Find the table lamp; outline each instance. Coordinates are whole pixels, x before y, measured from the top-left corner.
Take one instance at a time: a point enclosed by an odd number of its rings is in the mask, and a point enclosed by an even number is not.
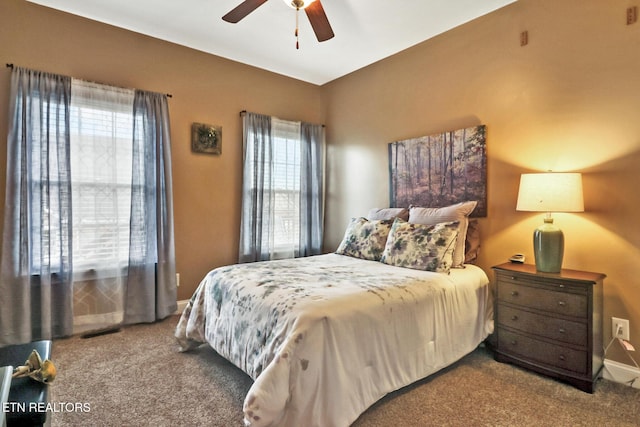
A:
[[[578,173],[534,173],[521,175],[516,210],[521,211],[546,212],[544,223],[534,231],[533,240],[536,269],[541,272],[556,273],[561,272],[564,249],[564,236],[561,230],[553,224],[552,212],[580,212],[584,211],[582,184],[582,175]]]

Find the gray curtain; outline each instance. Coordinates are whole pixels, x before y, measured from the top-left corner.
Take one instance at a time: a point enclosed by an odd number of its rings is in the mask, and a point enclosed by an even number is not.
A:
[[[301,161],[300,202],[300,241],[299,245],[300,251],[299,256],[317,255],[322,253],[324,206],[324,155],[325,133],[324,126],[305,123],[301,123]]]
[[[166,95],[136,90],[134,101],[134,138],[132,192],[131,197],[130,250],[124,319],[125,324],[149,322],[166,317],[176,311],[176,278],[174,244],[172,188],[170,135],[168,106]]]
[[[244,113],[243,118],[243,183],[239,262],[249,262],[269,260],[272,234],[269,229],[272,224],[269,217],[273,205],[272,176],[272,165],[273,143],[271,135],[271,117],[253,113]]]
[[[278,257],[274,248],[273,238],[275,199],[277,191],[274,182],[274,164],[279,160],[274,158],[274,150],[275,139],[273,121],[279,121],[272,117],[253,113],[243,113],[243,194],[240,241],[239,262],[248,262],[269,260]],[[300,149],[299,204],[299,239],[296,250],[291,254],[296,257],[320,254],[322,250],[324,195],[323,185],[324,175],[324,141],[325,135],[323,126],[300,123],[299,145]]]
[[[7,141],[7,177],[0,282],[0,345],[21,343],[71,334],[73,329],[72,296],[72,259],[71,194],[69,140],[69,108],[71,89],[71,78],[17,67],[13,68],[11,79],[9,130]]]

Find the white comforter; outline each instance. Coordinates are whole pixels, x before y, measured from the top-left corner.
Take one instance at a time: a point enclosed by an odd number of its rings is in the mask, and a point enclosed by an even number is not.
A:
[[[411,270],[334,254],[313,257],[221,267],[212,271],[203,279],[184,312],[175,332],[183,351],[205,342],[256,380],[244,400],[244,414],[246,426],[348,426],[371,405],[388,393],[429,375],[454,362],[473,350],[493,329],[491,298],[486,274],[477,267],[469,265],[462,269],[452,269],[450,275]]]

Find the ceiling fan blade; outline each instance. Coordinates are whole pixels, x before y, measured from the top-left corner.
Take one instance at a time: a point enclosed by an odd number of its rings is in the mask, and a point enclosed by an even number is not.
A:
[[[232,23],[236,23],[238,22],[256,9],[268,0],[246,0],[241,3],[235,8],[222,17],[224,21]]]
[[[326,15],[320,0],[316,0],[304,9],[319,42],[328,40],[334,37],[333,31]]]

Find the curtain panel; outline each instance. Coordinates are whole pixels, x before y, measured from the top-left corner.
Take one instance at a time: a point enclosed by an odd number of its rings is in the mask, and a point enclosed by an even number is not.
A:
[[[172,189],[170,132],[167,96],[136,90],[133,108],[134,126],[132,195],[131,199],[130,248],[127,291],[125,301],[125,323],[130,324],[142,322],[149,322],[166,317],[177,310]]]
[[[71,78],[14,67],[11,77],[9,130],[7,140],[7,174],[2,253],[0,269],[0,345],[27,342],[71,334],[73,326],[72,299],[72,243],[69,132],[69,110],[71,91]]]
[[[239,262],[250,262],[320,254],[322,250],[324,201],[324,154],[325,134],[323,126],[282,120],[274,117],[252,113],[243,113],[243,190],[239,258]]]
[[[243,118],[243,184],[239,260],[241,263],[267,260],[271,258],[272,237],[270,215],[273,209],[274,199],[271,189],[272,181],[272,161],[273,147],[271,133],[271,117],[252,113],[244,113]]]
[[[300,250],[299,256],[307,256],[322,254],[324,216],[324,163],[325,129],[320,125],[301,123],[301,143],[300,208],[300,240],[299,244]]]
[[[126,290],[131,193],[132,161],[131,136],[133,132],[132,113],[134,90],[114,87],[72,78],[71,99],[71,132],[70,142],[71,164],[73,251],[74,333],[82,333],[122,323],[124,315],[124,294]]]

